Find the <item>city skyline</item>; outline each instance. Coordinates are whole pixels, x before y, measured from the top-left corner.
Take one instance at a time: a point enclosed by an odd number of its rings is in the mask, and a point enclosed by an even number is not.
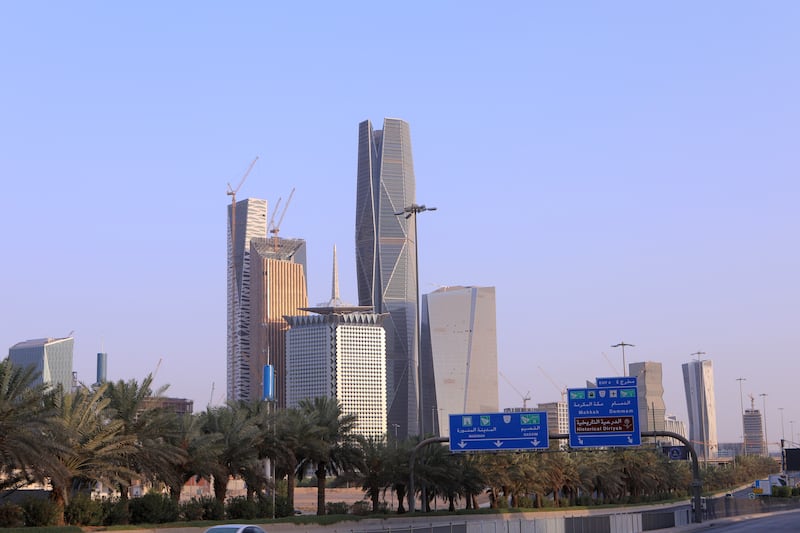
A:
[[[560,399],[560,388],[622,371],[620,350],[610,346],[626,340],[626,360],[662,362],[665,410],[688,422],[681,367],[701,350],[714,364],[719,441],[742,440],[741,393],[754,395],[765,414],[768,440],[799,440],[800,408],[792,399],[797,358],[800,251],[793,244],[800,224],[797,137],[800,119],[797,21],[800,5],[782,0],[765,7],[739,2],[563,6],[514,2],[497,6],[474,3],[406,4],[400,8],[321,5],[309,15],[297,6],[247,2],[225,7],[179,1],[171,4],[7,5],[1,22],[0,44],[16,53],[0,58],[8,83],[0,87],[0,173],[6,205],[0,213],[4,249],[0,346],[75,331],[73,368],[84,383],[94,382],[97,352],[108,353],[108,380],[139,378],[156,371],[156,385],[170,384],[168,395],[193,399],[197,410],[225,402],[226,238],[223,208],[230,204],[226,184],[237,184],[255,156],[260,156],[236,198],[264,198],[271,205],[297,187],[279,235],[307,240],[308,301],[328,299],[330,249],[339,245],[342,296],[358,301],[353,228],[356,193],[358,123],[399,116],[412,126],[417,202],[439,207],[435,214],[421,214],[419,230],[419,291],[425,295],[444,285],[496,286],[498,369],[512,382],[499,381],[500,408],[520,406],[525,392],[531,405]]]

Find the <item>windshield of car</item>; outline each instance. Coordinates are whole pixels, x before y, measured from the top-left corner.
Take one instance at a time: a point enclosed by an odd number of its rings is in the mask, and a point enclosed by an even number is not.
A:
[[[237,533],[241,527],[237,526],[215,526],[208,529],[205,533]]]

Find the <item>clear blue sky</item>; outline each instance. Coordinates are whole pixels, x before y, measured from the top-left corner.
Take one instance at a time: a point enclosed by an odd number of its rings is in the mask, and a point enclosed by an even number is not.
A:
[[[82,382],[94,381],[96,351],[109,352],[109,379],[142,378],[161,362],[156,382],[170,384],[170,394],[194,399],[197,411],[225,396],[225,183],[236,183],[256,154],[261,158],[238,195],[278,200],[297,187],[280,235],[308,240],[311,303],[329,298],[332,247],[338,245],[343,299],[355,302],[354,215],[358,122],[370,118],[379,128],[384,116],[403,118],[411,125],[419,201],[440,209],[420,217],[420,274],[423,293],[445,284],[496,285],[501,407],[517,405],[528,390],[534,403],[558,399],[558,391],[538,368],[570,388],[621,369],[621,354],[609,346],[622,340],[637,345],[626,352],[628,361],[662,361],[668,411],[686,419],[680,365],[699,349],[714,361],[721,441],[737,440],[741,434],[739,382],[761,409],[765,392],[770,440],[779,438],[781,406],[787,434],[800,426],[796,388],[800,371],[800,208],[800,97],[800,4],[793,2],[318,2],[9,2],[0,3],[0,162],[2,247],[0,346],[4,350],[22,339],[76,333],[75,367]]]

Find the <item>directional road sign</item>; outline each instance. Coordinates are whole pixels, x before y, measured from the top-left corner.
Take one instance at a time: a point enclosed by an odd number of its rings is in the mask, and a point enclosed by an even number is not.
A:
[[[637,377],[606,377],[602,378],[598,377],[596,380],[597,387],[605,388],[612,387],[629,387],[631,386],[636,387],[638,382]]]
[[[586,447],[635,446],[641,445],[641,439],[638,415],[638,403],[636,378],[599,378],[598,384],[602,381],[606,385],[596,388],[568,389],[568,406],[570,429],[570,446],[575,448]]]
[[[529,450],[546,449],[550,446],[547,420],[547,414],[543,412],[517,412],[507,413],[449,414],[450,434],[450,451],[455,452]]]

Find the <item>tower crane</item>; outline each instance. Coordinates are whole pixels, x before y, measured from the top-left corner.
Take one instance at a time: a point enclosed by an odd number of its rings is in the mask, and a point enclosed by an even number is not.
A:
[[[531,399],[529,390],[524,396],[513,384],[502,372],[503,371],[498,371],[501,377],[503,377],[506,381],[517,394],[521,397],[523,404],[523,410],[527,410],[527,401]]]
[[[280,227],[290,203],[293,195],[295,191],[295,188],[293,188],[284,206],[280,216],[276,224],[273,220],[275,215],[274,214],[270,222],[269,233],[273,234],[273,248],[277,253],[279,241],[279,235]],[[276,205],[277,206],[280,202],[280,198]]]
[[[560,387],[552,377],[540,366],[537,367],[541,372],[561,394],[561,400],[563,403],[566,399],[566,394],[567,390],[565,386]]]
[[[235,236],[236,218],[235,214],[236,204],[236,195],[238,191],[244,183],[260,156],[256,156],[247,169],[236,188],[232,188],[230,183],[227,184],[227,190],[226,194],[232,197],[231,220],[231,228],[232,250],[235,243]]]
[[[603,356],[614,373],[615,376],[621,375],[620,374],[616,367],[612,362],[605,352],[601,352]]]
[[[232,197],[231,204],[230,233],[230,278],[232,281],[232,286],[230,286],[230,299],[229,303],[230,309],[230,322],[229,326],[230,344],[232,353],[235,352],[236,338],[236,320],[235,305],[236,283],[236,195],[238,191],[242,186],[259,158],[257,155],[247,169],[237,186],[234,189],[228,182],[226,194]]]

